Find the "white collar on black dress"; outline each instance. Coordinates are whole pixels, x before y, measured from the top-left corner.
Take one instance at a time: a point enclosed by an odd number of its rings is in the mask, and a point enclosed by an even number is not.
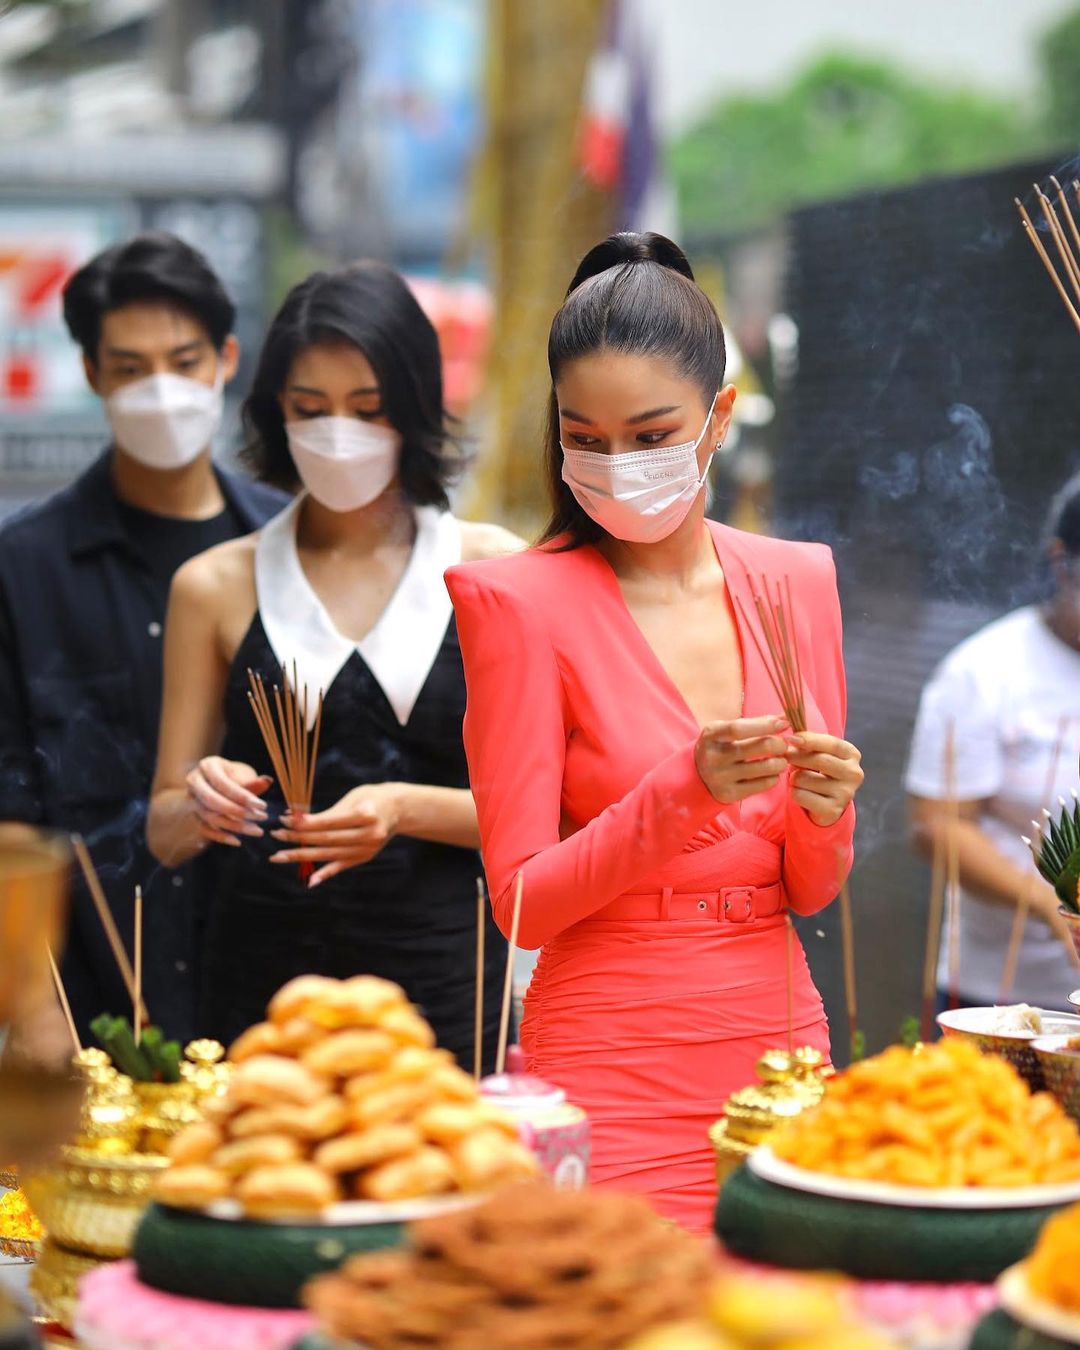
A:
[[[401,726],[407,723],[441,647],[453,610],[443,575],[446,569],[462,560],[461,525],[451,514],[432,507],[415,508],[417,536],[408,564],[397,587],[372,629],[358,643],[340,634],[303,570],[296,545],[296,531],[302,495],[263,527],[256,546],[255,579],[259,612],[265,634],[279,663],[291,669],[295,660],[300,685],[308,684],[312,721],[317,690],[328,689],[353,652],[357,650],[383,691]]]

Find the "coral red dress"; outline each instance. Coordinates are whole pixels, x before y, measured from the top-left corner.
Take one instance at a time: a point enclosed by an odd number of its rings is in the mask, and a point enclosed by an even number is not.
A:
[[[854,809],[829,828],[818,827],[790,798],[787,782],[738,804],[723,807],[705,789],[694,764],[697,722],[633,618],[611,567],[595,548],[558,553],[538,550],[448,570],[468,689],[465,742],[496,922],[509,933],[517,873],[524,879],[519,944],[543,948],[526,1001],[521,1037],[530,1070],[561,1085],[594,1123],[592,1183],[644,1193],[661,1213],[694,1230],[709,1227],[716,1174],[707,1133],[730,1093],[750,1082],[760,1053],[787,1040],[786,909],[811,914],[831,901],[850,866]],[[709,522],[740,640],[746,717],[777,713],[779,706],[736,596],[752,615],[750,577],[790,578],[809,726],[842,736],[846,701],[839,606],[832,558],[827,548],[752,536]],[[822,1004],[796,940],[793,999],[796,1040],[828,1052],[828,1033]]]

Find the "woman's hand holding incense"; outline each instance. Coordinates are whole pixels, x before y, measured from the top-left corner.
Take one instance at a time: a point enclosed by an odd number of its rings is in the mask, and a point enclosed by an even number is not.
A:
[[[301,815],[290,813],[282,818],[286,828],[271,831],[272,837],[285,843],[300,846],[276,852],[269,861],[276,863],[311,863],[322,864],[309,880],[309,886],[315,886],[348,868],[370,862],[399,831],[402,809],[402,793],[407,784],[381,783],[357,787],[345,794],[334,806],[323,812]]]
[[[826,827],[836,823],[844,813],[864,779],[860,751],[851,743],[827,734],[807,731],[793,736],[787,748],[787,760],[793,771],[789,778],[792,800],[805,810],[816,825]]]
[[[185,779],[188,794],[193,804],[202,840],[237,847],[241,846],[238,836],[261,837],[263,833],[261,826],[267,819],[267,809],[260,797],[273,782],[271,778],[257,774],[253,767],[241,762],[226,760],[218,755],[202,758]]]
[[[780,734],[788,726],[784,717],[772,716],[710,723],[702,729],[695,747],[695,762],[699,776],[717,802],[730,804],[772,789],[778,784],[787,766],[787,744]]]

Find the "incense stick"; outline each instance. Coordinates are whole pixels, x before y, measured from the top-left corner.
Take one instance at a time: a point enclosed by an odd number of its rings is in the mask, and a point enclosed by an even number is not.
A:
[[[135,994],[133,1002],[133,1025],[135,1045],[139,1045],[141,1041],[142,1027],[141,1009],[142,999],[143,914],[143,898],[141,886],[137,885],[135,889],[134,940],[134,972]]]
[[[999,998],[999,1002],[1006,1003],[1014,983],[1022,941],[1026,926],[1035,885],[1038,880],[1038,873],[1033,871],[1026,878],[1018,900],[1004,966]],[[1059,720],[1058,727],[1043,793],[1042,807],[1047,810],[1052,802],[1054,786],[1066,735],[1071,719],[1070,714],[1064,714]],[[1068,948],[1075,959],[1075,952],[1070,941]]]
[[[478,1083],[482,1075],[483,1027],[484,996],[486,911],[487,905],[483,877],[478,877],[476,881],[477,901],[476,964],[474,1055],[474,1077]]]
[[[495,1070],[499,1074],[504,1073],[512,992],[514,957],[517,945],[522,901],[523,877],[519,870],[516,880],[510,937],[508,947]]]
[[[776,582],[775,598],[767,576],[761,576],[762,595],[748,571],[747,580],[764,641],[760,640],[746,608],[738,596],[737,604],[790,726],[797,733],[807,730],[801,666],[795,632],[791,595],[790,578],[785,574],[783,584]]]
[[[949,923],[948,974],[948,1007],[954,1010],[958,1005],[958,991],[960,967],[960,901],[959,878],[959,804],[956,796],[955,747],[955,724],[951,722],[947,725],[945,749],[947,808],[949,825],[946,837],[946,873]]]
[[[133,971],[85,842],[80,835],[71,835],[72,844],[82,872],[129,996],[134,1003],[137,998]],[[145,1003],[139,998],[141,1014],[145,1021],[149,1022]]]
[[[939,829],[933,832],[930,899],[927,927],[927,941],[924,960],[922,1010],[920,1036],[923,1041],[929,1041],[933,1034],[937,971],[944,911],[945,889],[945,866],[946,848],[945,833]]]
[[[790,912],[786,917],[786,959],[787,981],[787,1034],[789,1055],[794,1055],[794,1000],[793,996],[794,974],[794,930]]]
[[[314,779],[321,731],[324,697],[322,690],[318,695],[312,729],[308,731],[309,692],[306,684],[299,685],[297,664],[294,660],[291,681],[286,665],[281,668],[282,686],[274,685],[272,702],[260,674],[248,668],[248,698],[287,807],[294,816],[310,811],[314,790]],[[300,880],[308,880],[314,871],[314,864],[305,860],[299,864]]]
[[[840,893],[841,929],[845,995],[848,1017],[850,1052],[854,1059],[858,1030],[857,997],[854,951],[853,919],[849,884],[846,878],[842,881]]]
[[[47,954],[56,993],[71,1036],[74,1048],[76,1054],[81,1053],[82,1047],[66,993],[57,964],[51,949],[47,944]]]

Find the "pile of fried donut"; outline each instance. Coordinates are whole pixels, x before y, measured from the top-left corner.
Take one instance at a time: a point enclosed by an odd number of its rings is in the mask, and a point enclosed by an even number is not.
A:
[[[538,1165],[508,1116],[480,1098],[474,1079],[457,1066],[449,1052],[435,1048],[432,1029],[396,984],[370,975],[341,981],[304,975],[289,982],[272,998],[265,1021],[246,1030],[228,1051],[235,1068],[227,1092],[208,1107],[207,1118],[179,1133],[170,1150],[172,1164],[156,1184],[155,1199],[170,1206],[201,1209],[220,1199],[235,1199],[249,1218],[304,1219],[343,1199],[392,1202],[459,1191],[485,1191],[538,1173]]]
[[[481,1205],[413,1223],[406,1249],[353,1256],[338,1273],[315,1277],[305,1288],[304,1300],[329,1338],[381,1350],[428,1346],[456,1350],[555,1350],[559,1347],[619,1347],[651,1327],[700,1313],[712,1266],[706,1249],[687,1234],[663,1224],[641,1198],[606,1191],[558,1192],[543,1183],[528,1183],[508,1188]]]

